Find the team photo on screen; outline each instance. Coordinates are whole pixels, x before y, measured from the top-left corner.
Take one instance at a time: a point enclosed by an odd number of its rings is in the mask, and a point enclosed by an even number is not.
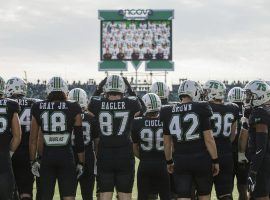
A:
[[[101,60],[172,60],[171,37],[171,21],[167,20],[161,21],[102,21],[102,39],[101,43],[102,49],[101,56]]]

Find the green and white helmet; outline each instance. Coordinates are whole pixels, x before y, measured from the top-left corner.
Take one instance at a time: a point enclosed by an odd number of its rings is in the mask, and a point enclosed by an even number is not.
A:
[[[142,98],[142,102],[143,101],[146,107],[146,113],[155,112],[156,112],[160,111],[161,107],[162,103],[161,105],[161,101],[159,97],[159,96],[153,93],[149,93],[145,94]]]
[[[160,97],[160,99],[167,99],[169,95],[169,88],[165,83],[161,82],[155,82],[155,84],[154,82],[150,88],[150,92],[153,93],[154,93]]]
[[[236,103],[235,102],[239,103],[243,101],[243,97],[244,91],[241,87],[233,87],[228,93],[228,101],[232,103]]]
[[[0,79],[0,95],[3,95],[5,90],[5,82],[3,78],[1,76]]]
[[[126,88],[125,83],[122,77],[118,75],[112,75],[108,76],[107,80],[104,86],[104,91],[105,93],[112,92],[125,93]]]
[[[73,89],[70,91],[69,91],[68,95],[68,99],[74,101],[78,102],[82,108],[86,108],[87,106],[88,100],[86,92],[83,89],[79,88],[75,88]]]
[[[191,100],[195,102],[196,102],[200,101],[202,96],[203,92],[202,88],[197,82],[189,80],[186,80],[182,82],[183,83],[179,86],[178,93],[178,94],[181,99],[181,96],[186,95],[193,99]]]
[[[48,95],[52,92],[54,92],[59,91],[65,93],[66,95],[68,91],[68,87],[67,84],[61,77],[55,76],[56,77],[52,77],[49,81],[46,88],[46,91]]]
[[[225,84],[219,81],[215,80],[210,80],[206,82],[203,87],[204,90],[205,100],[209,101],[218,100],[224,100],[225,98],[226,92],[226,88]]]
[[[26,82],[22,79],[17,77],[12,77],[14,78],[10,78],[7,82],[5,88],[5,94],[7,97],[11,97],[15,94],[16,95],[21,95],[25,96],[27,93],[27,86]]]
[[[259,106],[269,101],[270,99],[270,87],[265,81],[261,80],[253,80],[246,84],[244,91],[243,101],[245,106],[249,106],[254,107]]]

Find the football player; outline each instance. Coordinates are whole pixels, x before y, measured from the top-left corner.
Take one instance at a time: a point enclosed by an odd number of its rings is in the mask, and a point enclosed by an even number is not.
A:
[[[237,120],[239,120],[239,113],[240,111],[237,105],[232,103],[224,104],[224,102],[226,91],[226,86],[222,82],[215,80],[210,80],[205,83],[203,87],[205,94],[205,99],[209,102],[211,107],[213,111],[212,121],[213,125],[213,136],[214,136],[217,148],[220,166],[220,173],[214,178],[214,182],[217,198],[223,200],[228,200],[232,199],[233,181],[233,167],[232,144],[233,139],[234,141],[237,124]]]
[[[161,82],[156,82],[152,84],[150,88],[150,92],[155,94],[158,95],[161,100],[162,105],[167,105],[169,104],[168,100],[169,94],[169,88],[165,83]]]
[[[59,191],[64,200],[75,200],[76,180],[83,174],[84,158],[84,145],[81,113],[82,113],[81,108],[77,102],[68,101],[66,95],[68,91],[67,85],[61,77],[54,77],[48,81],[47,88],[47,99],[36,103],[32,106],[31,112],[32,118],[29,144],[30,146],[30,158],[32,167],[32,171],[35,176],[40,176],[41,198],[43,200],[49,200],[53,199],[56,180],[58,181]],[[42,132],[44,143],[43,151],[41,161],[36,160],[37,147],[38,141],[38,135],[40,128]],[[71,142],[71,135],[73,131],[75,137],[74,141],[75,145],[75,150],[78,157],[78,163],[76,168]]]
[[[255,199],[269,199],[270,181],[270,139],[269,135],[270,125],[270,86],[265,82],[261,80],[253,80],[248,83],[245,87],[244,98],[244,104],[252,107],[252,109],[249,120],[249,133],[248,150],[248,154],[250,161],[250,165],[248,179],[248,189],[252,194]]]
[[[13,198],[13,194],[15,189],[15,182],[12,167],[11,158],[19,145],[21,140],[21,129],[18,115],[20,108],[17,102],[10,99],[4,98],[4,92],[5,84],[4,80],[0,76],[0,199],[6,200],[10,200]]]
[[[29,157],[29,140],[31,116],[31,107],[35,100],[35,99],[26,98],[27,88],[25,81],[17,77],[13,77],[7,81],[5,89],[5,96],[14,100],[18,103],[20,107],[19,116],[21,126],[22,134],[21,143],[20,145],[14,154],[12,158],[12,164],[17,188],[19,195],[19,199],[27,200],[31,200],[33,196],[32,191],[33,189],[34,177],[31,171],[31,167]]]
[[[162,200],[166,199],[169,200],[170,198],[170,189],[169,174],[168,174],[165,160],[163,140],[163,128],[159,118],[159,112],[161,108],[161,100],[156,94],[152,93],[148,93],[142,97],[143,102],[146,107],[146,111],[143,117],[135,118],[133,122],[132,129],[133,150],[136,157],[140,159],[137,175],[138,200],[145,200],[152,196],[152,194],[157,192]]]
[[[234,170],[234,176],[236,176],[237,180],[237,187],[239,195],[239,200],[246,200],[248,199],[247,192],[247,184],[248,166],[246,162],[242,163],[242,158],[246,158],[245,151],[242,152],[244,153],[238,153],[238,145],[240,133],[244,131],[248,131],[242,127],[242,121],[244,117],[243,114],[245,113],[243,103],[243,95],[244,91],[242,88],[238,87],[233,87],[228,93],[228,100],[230,103],[234,103],[238,105],[239,109],[240,110],[239,115],[242,119],[237,121],[237,133],[234,141],[233,142],[233,150]],[[239,159],[241,160],[241,163],[238,163]]]
[[[212,187],[212,176],[216,176],[219,172],[219,164],[215,142],[212,133],[210,120],[212,115],[212,110],[207,102],[199,102],[203,93],[201,87],[196,81],[186,80],[180,86],[178,91],[180,102],[174,105],[162,108],[161,111],[160,118],[163,123],[164,145],[167,167],[169,173],[174,173],[174,179],[176,192],[179,199],[190,199],[192,195],[192,188],[194,181],[200,199],[210,199],[210,195]],[[173,139],[174,152],[172,157],[172,141]]]
[[[85,200],[92,200],[93,198],[93,193],[95,178],[94,172],[95,158],[95,154],[94,149],[96,149],[96,146],[98,142],[98,133],[96,129],[96,124],[93,118],[87,111],[87,102],[88,102],[86,93],[83,89],[77,88],[75,88],[70,91],[68,95],[68,99],[72,101],[75,101],[79,103],[82,109],[82,120],[83,132],[85,148],[85,164],[84,171],[83,175],[79,178],[80,185],[82,198]],[[74,140],[75,138],[73,133],[72,136],[72,141],[74,147]],[[78,159],[79,158],[75,157],[76,162],[78,163]],[[74,150],[74,154],[76,154],[75,148]],[[94,142],[94,147],[93,145]]]
[[[133,119],[140,114],[141,106],[137,98],[132,96],[128,97],[124,97],[126,85],[122,77],[115,75],[111,75],[106,80],[104,87],[105,97],[92,97],[88,109],[93,116],[97,119],[100,130],[99,142],[97,154],[97,184],[100,194],[100,199],[105,200],[112,199],[114,188],[116,188],[120,200],[125,199],[131,199],[131,195],[134,178],[134,166],[135,162],[132,149],[132,143],[130,139],[130,126]]]

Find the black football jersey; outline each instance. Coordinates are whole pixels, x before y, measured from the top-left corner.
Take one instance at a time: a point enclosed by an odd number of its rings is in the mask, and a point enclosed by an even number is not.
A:
[[[210,105],[213,111],[213,115],[211,119],[213,130],[213,135],[215,139],[218,152],[219,153],[231,152],[232,150],[232,146],[230,138],[231,134],[231,128],[233,123],[240,119],[239,112],[240,112],[239,108],[236,104],[232,103],[224,104],[218,104],[210,103]]]
[[[108,147],[118,147],[127,145],[131,143],[130,136],[130,129],[131,123],[134,118],[135,113],[139,112],[141,109],[141,105],[137,97],[125,97],[119,100],[115,100],[111,101],[106,98],[102,97],[92,97],[90,103],[88,107],[89,111],[94,114],[98,124],[100,135],[99,134],[100,141],[100,145]]]
[[[10,99],[4,98],[0,100],[0,173],[5,172],[3,171],[8,170],[10,161],[9,157],[10,144],[12,136],[11,130],[12,126],[12,120],[14,113],[19,113],[20,108],[19,107],[18,103]]]
[[[160,120],[159,118],[149,118],[144,116],[144,117],[135,118],[133,121],[132,126],[132,139],[133,143],[135,143],[139,144],[139,150],[140,160],[155,160],[164,161],[165,159],[164,151],[163,128],[163,124]]]
[[[15,101],[19,104],[20,108],[20,112],[18,113],[19,115],[21,127],[22,132],[21,143],[19,147],[19,149],[22,147],[27,147],[28,149],[29,143],[30,128],[31,122],[31,108],[33,104],[39,100],[34,99],[30,98],[23,97],[19,98],[13,99]]]
[[[170,106],[165,106],[161,108],[160,118],[163,123],[163,128],[164,132],[163,133],[168,135],[172,135],[175,150],[174,154],[198,153],[204,151],[206,151],[206,147],[204,142],[203,133],[206,130],[210,130],[211,126],[210,119],[212,115],[212,110],[207,102],[192,102],[188,103],[178,103],[174,105]]]
[[[76,115],[77,115],[82,113],[81,108],[77,102],[66,101],[58,102],[53,102],[46,100],[39,102],[35,103],[32,107],[31,113],[35,118],[41,129],[44,138],[45,146],[65,146],[71,144],[71,136],[73,129],[74,124]]]
[[[94,118],[87,112],[85,111],[81,114],[82,118],[82,124],[83,132],[84,142],[85,146],[90,145],[92,145],[93,140],[97,138],[98,138],[98,131],[96,127],[97,124]],[[74,141],[75,137],[73,133],[72,136],[72,143],[73,147],[75,145]]]
[[[270,153],[270,139],[269,135],[270,131],[270,108],[265,106],[261,106],[252,109],[249,120],[249,134],[248,149],[249,155],[251,155],[255,154],[256,150],[256,124],[264,124],[268,126],[268,140],[267,151],[269,155]]]

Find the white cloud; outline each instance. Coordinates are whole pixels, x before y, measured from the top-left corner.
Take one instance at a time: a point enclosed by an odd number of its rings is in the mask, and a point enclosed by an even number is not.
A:
[[[96,72],[99,59],[99,38],[100,24],[97,17],[97,9],[144,8],[162,9],[171,8],[175,9],[175,18],[173,26],[174,36],[173,41],[176,72],[179,76],[203,80],[210,78],[227,79],[242,79],[263,78],[270,79],[270,72],[267,67],[270,62],[270,1],[266,0],[168,0],[137,0],[132,2],[124,0],[71,0],[67,1],[61,0],[28,0],[24,1],[12,0],[8,1],[0,0],[0,62],[1,76],[7,78],[16,74],[21,76],[24,70],[27,70],[29,79],[34,80],[38,78],[45,79],[52,75],[57,74],[64,76],[70,80],[85,80],[89,78],[101,78],[104,74]],[[178,77],[170,76],[173,81],[177,81]]]

